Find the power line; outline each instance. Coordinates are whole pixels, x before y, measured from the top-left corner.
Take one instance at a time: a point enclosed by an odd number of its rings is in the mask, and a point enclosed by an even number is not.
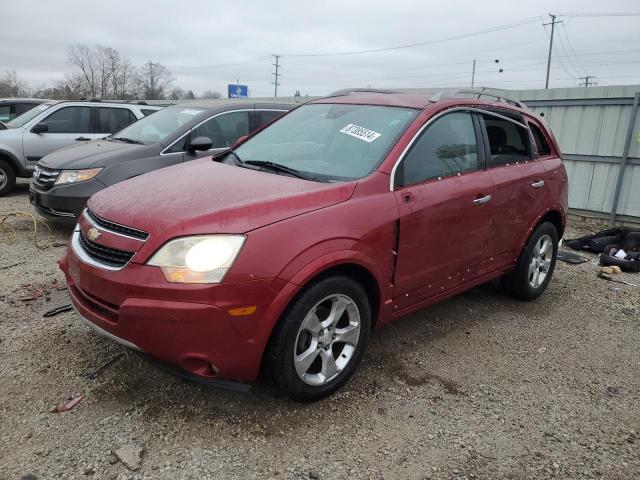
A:
[[[355,55],[382,52],[423,46],[482,35],[508,29],[510,29],[540,21],[541,17],[537,16],[525,19],[508,24],[498,26],[470,33],[453,36],[421,42],[390,47],[352,51],[336,52],[314,53],[283,54],[282,57],[317,57],[336,56]]]
[[[611,13],[595,12],[569,12],[565,13],[557,14],[557,16],[566,17],[625,17],[640,16],[640,13],[636,12],[615,12]]]
[[[582,69],[585,74],[587,74],[586,68],[584,66],[580,61],[577,54],[576,53],[568,34],[568,32],[564,23],[562,25],[562,29],[568,45],[570,50],[574,57],[576,62]]]

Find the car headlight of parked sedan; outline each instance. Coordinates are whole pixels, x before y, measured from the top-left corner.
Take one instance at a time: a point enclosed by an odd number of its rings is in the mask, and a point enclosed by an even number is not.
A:
[[[57,185],[82,182],[93,179],[96,176],[102,171],[103,167],[98,168],[75,170],[63,170],[55,181],[55,185]]]
[[[157,251],[147,263],[151,265],[160,267],[167,281],[175,283],[220,283],[233,264],[245,241],[245,235],[201,235],[174,239],[167,243]]]

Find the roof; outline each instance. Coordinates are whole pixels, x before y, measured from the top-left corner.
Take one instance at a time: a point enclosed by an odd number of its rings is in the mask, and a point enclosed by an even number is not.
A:
[[[247,99],[201,99],[203,100],[188,101],[183,103],[181,102],[171,105],[168,107],[199,108],[206,108],[210,109],[217,108],[221,108],[225,109],[229,107],[236,107],[245,108],[248,106],[258,108],[289,109],[298,105],[294,103],[278,102],[256,102],[255,100]]]
[[[421,94],[405,93],[393,91],[380,91],[354,90],[349,92],[345,91],[340,91],[327,97],[308,102],[311,103],[331,103],[354,104],[405,107],[411,108],[422,109],[433,103],[429,94]]]
[[[31,103],[38,104],[43,103],[49,101],[48,99],[30,98],[27,98],[16,97],[12,98],[0,98],[0,103]]]
[[[476,90],[468,89],[449,89],[437,91],[423,92],[396,90],[352,89],[339,90],[325,97],[309,103],[332,103],[359,104],[416,108],[423,109],[438,102],[468,100],[473,104],[482,104],[502,106],[509,105],[518,109],[523,109],[527,108],[522,102],[506,97],[501,92],[495,93],[484,88]]]

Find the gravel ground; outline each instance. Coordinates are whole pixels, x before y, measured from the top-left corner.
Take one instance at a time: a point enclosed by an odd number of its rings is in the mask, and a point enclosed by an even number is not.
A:
[[[91,478],[101,479],[150,478],[274,478],[278,479],[391,478],[596,478],[619,479],[640,478],[640,289],[596,279],[597,263],[595,255],[585,264],[573,266],[559,262],[555,277],[546,293],[534,303],[523,303],[505,296],[495,284],[488,284],[410,316],[376,333],[356,375],[339,393],[312,405],[299,404],[278,396],[267,384],[259,383],[247,393],[224,391],[188,383],[163,373],[130,353],[90,381],[86,375],[125,350],[91,333],[71,311],[43,319],[44,311],[68,302],[63,277],[57,266],[71,228],[54,227],[54,245],[44,250],[35,249],[27,219],[8,220],[17,231],[17,240],[0,239],[0,479]],[[0,199],[0,217],[17,210],[29,210],[25,181],[13,195]],[[50,410],[81,394],[87,395],[73,410],[58,414]],[[601,228],[577,222],[568,230],[568,237]],[[627,280],[640,284],[640,276],[624,275]]]

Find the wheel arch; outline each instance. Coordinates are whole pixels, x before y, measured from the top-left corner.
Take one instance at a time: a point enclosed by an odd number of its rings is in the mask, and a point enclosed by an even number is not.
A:
[[[269,345],[274,334],[277,334],[282,319],[296,299],[310,286],[316,282],[328,277],[338,275],[348,276],[363,285],[371,308],[371,328],[373,329],[380,317],[382,294],[379,279],[370,267],[363,262],[350,255],[359,254],[359,252],[343,252],[334,252],[333,257],[338,257],[330,260],[325,257],[326,262],[321,266],[308,265],[296,274],[294,278],[288,281],[287,285],[292,288],[285,294],[286,298],[281,299],[281,306],[272,318],[276,318],[272,324],[263,349],[260,364],[260,370],[263,371],[266,354],[269,349]]]
[[[0,160],[6,161],[13,170],[16,177],[21,176],[24,170],[22,166],[16,157],[11,153],[6,150],[0,148]]]

